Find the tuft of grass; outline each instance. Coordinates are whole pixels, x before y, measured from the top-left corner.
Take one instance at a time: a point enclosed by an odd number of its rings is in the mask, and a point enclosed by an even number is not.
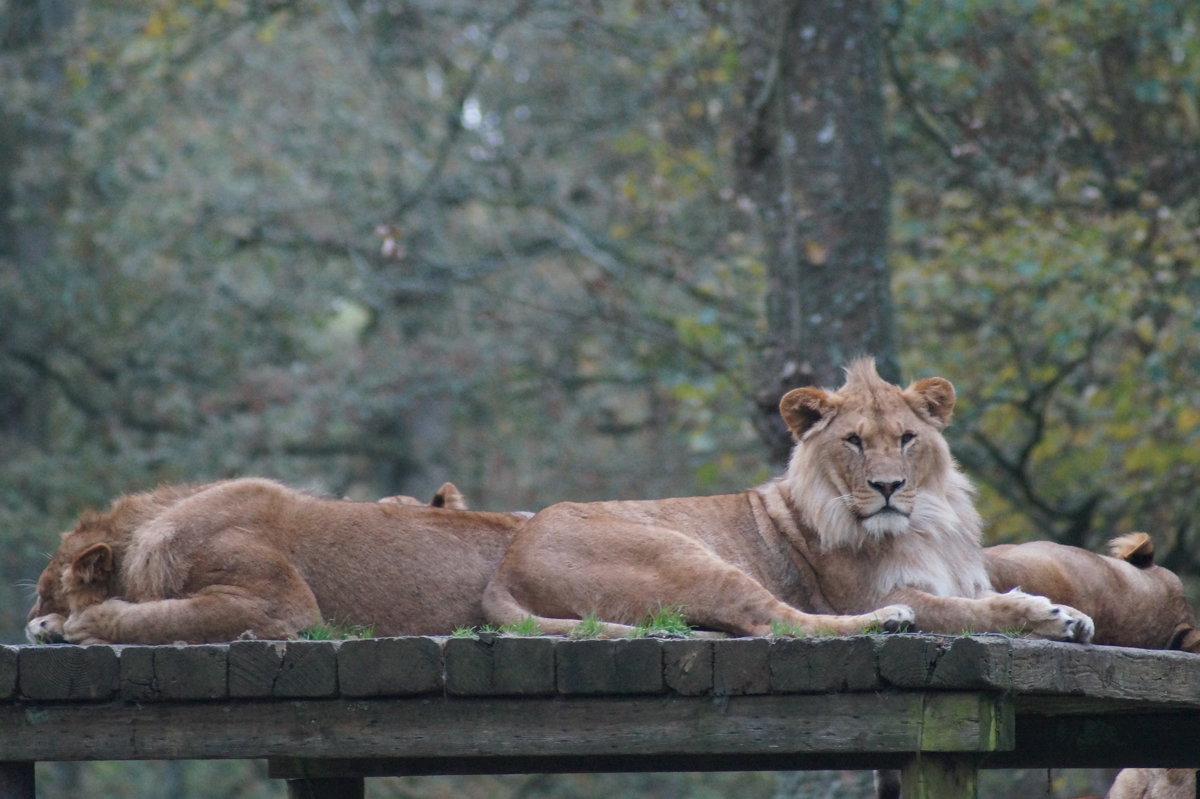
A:
[[[350,624],[341,624],[334,622],[323,621],[305,630],[300,631],[299,637],[304,640],[318,641],[375,638],[373,627],[368,625]]]
[[[636,627],[634,634],[637,637],[662,637],[685,638],[692,637],[694,630],[687,622],[683,608],[678,606],[668,606],[660,604],[657,608],[646,616]]]
[[[593,611],[585,615],[576,626],[572,628],[569,634],[570,638],[577,639],[600,638],[603,633],[603,624],[599,619],[596,613]]]
[[[451,632],[451,637],[464,638],[469,638],[476,637],[481,634],[491,633],[492,634],[498,634],[502,632],[502,628],[496,626],[491,624],[486,624],[478,627],[468,626],[464,626],[456,628]]]
[[[527,616],[520,621],[513,623],[500,626],[500,632],[507,634],[521,636],[537,636],[543,634],[538,621],[532,616]]]

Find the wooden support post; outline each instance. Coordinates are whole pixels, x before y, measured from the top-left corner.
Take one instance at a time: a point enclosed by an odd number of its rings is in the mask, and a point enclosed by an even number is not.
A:
[[[7,799],[35,799],[35,776],[34,763],[26,761],[0,762],[0,797]]]
[[[289,799],[364,799],[365,791],[364,779],[360,778],[302,778],[287,780]]]
[[[977,761],[971,756],[922,753],[912,759],[902,772],[902,799],[978,799]]]

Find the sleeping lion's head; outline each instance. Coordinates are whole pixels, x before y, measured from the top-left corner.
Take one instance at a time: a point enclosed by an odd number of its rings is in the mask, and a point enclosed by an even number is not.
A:
[[[966,527],[969,534],[978,534],[978,518],[971,503],[971,486],[955,465],[941,432],[950,420],[956,396],[950,381],[936,377],[923,379],[903,389],[880,378],[871,359],[860,359],[848,366],[846,383],[835,392],[812,387],[795,389],[784,396],[779,408],[796,441],[786,480],[792,496],[827,548],[858,545],[911,532],[937,533],[946,527]]]

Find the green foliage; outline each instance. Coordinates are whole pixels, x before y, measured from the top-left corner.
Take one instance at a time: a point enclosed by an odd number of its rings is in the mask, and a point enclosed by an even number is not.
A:
[[[353,624],[346,624],[335,622],[322,622],[300,632],[300,639],[316,641],[355,639],[365,639],[375,637],[373,628],[367,625]]]
[[[569,637],[576,639],[589,639],[602,637],[604,633],[603,628],[603,623],[594,611],[586,614],[580,619],[579,623],[570,630]]]
[[[649,612],[643,620],[636,625],[634,635],[638,637],[652,637],[685,638],[691,637],[695,629],[687,623],[685,609],[678,606],[670,606],[659,604],[653,611]]]
[[[518,622],[499,626],[500,632],[505,634],[519,636],[536,636],[542,634],[538,621],[533,616],[527,616]]]

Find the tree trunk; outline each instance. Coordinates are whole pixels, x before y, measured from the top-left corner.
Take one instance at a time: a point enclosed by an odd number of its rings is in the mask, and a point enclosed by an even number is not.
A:
[[[737,4],[744,33],[742,52],[748,76],[743,128],[736,143],[739,189],[754,202],[764,229],[768,262],[767,337],[761,358],[756,425],[768,443],[773,464],[784,463],[792,443],[776,409],[781,394],[794,387],[813,384],[837,387],[842,382],[841,367],[858,355],[874,355],[882,377],[898,380],[889,268],[886,259],[890,185],[884,142],[878,9],[874,0],[782,0],[778,2]]]

